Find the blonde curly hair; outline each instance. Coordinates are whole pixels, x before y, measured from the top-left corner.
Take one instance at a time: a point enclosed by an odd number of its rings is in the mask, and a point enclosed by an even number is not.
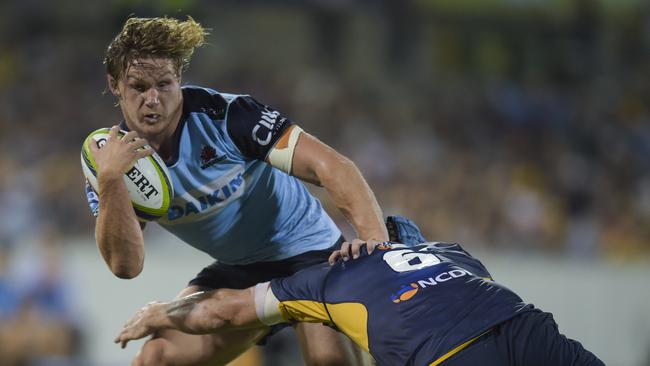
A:
[[[188,20],[182,21],[168,17],[148,18],[129,18],[125,23],[122,29],[109,45],[106,52],[104,62],[106,66],[106,72],[117,81],[123,76],[129,65],[133,60],[143,57],[158,57],[172,59],[178,76],[188,67],[194,49],[203,45],[208,32],[198,23],[188,16]]]

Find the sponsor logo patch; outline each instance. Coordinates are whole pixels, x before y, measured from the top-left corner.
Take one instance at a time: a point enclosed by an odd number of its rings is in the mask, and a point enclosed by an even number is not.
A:
[[[400,289],[395,294],[391,295],[391,301],[397,304],[409,300],[415,296],[420,289],[424,289],[435,286],[448,281],[470,275],[469,272],[462,269],[454,269],[452,270],[443,272],[411,283],[407,285],[401,285]]]
[[[225,160],[226,156],[224,155],[218,156],[216,150],[211,146],[206,145],[202,148],[200,156],[202,162],[201,169],[205,169],[221,161]]]
[[[252,130],[252,139],[261,146],[267,146],[271,141],[273,136],[287,120],[286,118],[280,116],[279,112],[270,110],[267,106],[262,113],[260,119]]]
[[[196,187],[189,192],[177,192],[165,217],[157,222],[167,224],[179,224],[204,219],[210,215],[215,214],[227,205],[242,196],[246,188],[246,181],[244,177],[244,166],[237,166],[224,174],[217,179],[199,187]]]
[[[399,291],[395,294],[391,296],[391,300],[395,303],[399,303],[403,301],[409,300],[411,298],[417,293],[419,288],[416,283],[412,283],[408,286],[406,286],[402,285]]]

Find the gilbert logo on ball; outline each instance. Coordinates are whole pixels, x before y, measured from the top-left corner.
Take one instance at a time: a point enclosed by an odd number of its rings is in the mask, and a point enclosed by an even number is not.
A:
[[[164,163],[157,153],[138,160],[124,175],[124,180],[136,215],[142,220],[153,221],[167,214],[173,195],[173,188],[169,173]],[[97,167],[89,146],[90,143],[97,143],[100,149],[105,145],[110,132],[110,128],[102,128],[91,133],[84,141],[81,153],[81,163],[84,174],[90,184],[95,191],[99,191],[97,180]],[[121,130],[118,135],[121,139],[127,132]]]

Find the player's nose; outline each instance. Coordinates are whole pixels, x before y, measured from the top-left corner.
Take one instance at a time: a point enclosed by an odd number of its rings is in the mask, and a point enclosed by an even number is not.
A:
[[[150,88],[145,92],[144,96],[145,100],[145,104],[149,107],[151,107],[156,105],[160,103],[159,98],[159,93],[157,89],[155,88]]]

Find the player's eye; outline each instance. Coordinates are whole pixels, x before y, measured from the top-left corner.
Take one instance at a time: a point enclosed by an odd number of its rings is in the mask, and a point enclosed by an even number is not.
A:
[[[144,85],[140,84],[136,84],[131,86],[133,89],[140,93],[142,93],[146,91],[146,87]]]
[[[159,82],[157,86],[158,86],[159,89],[163,89],[167,88],[170,84],[170,82],[166,81],[161,81],[163,82]]]

